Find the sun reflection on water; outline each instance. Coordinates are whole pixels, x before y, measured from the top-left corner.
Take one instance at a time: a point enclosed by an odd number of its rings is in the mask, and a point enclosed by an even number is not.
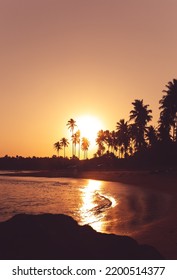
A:
[[[80,208],[81,224],[89,224],[97,231],[103,231],[104,227],[104,217],[106,212],[109,208],[113,207],[117,204],[115,199],[112,197],[107,195],[103,195],[102,192],[102,183],[101,181],[93,180],[88,180],[88,182],[82,190],[82,204]]]

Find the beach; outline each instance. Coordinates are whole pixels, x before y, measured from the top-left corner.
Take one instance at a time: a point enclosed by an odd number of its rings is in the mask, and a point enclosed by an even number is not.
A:
[[[170,196],[170,203],[169,212],[163,217],[149,224],[141,230],[132,232],[129,236],[136,240],[140,244],[146,244],[154,247],[167,259],[177,259],[177,224],[176,220],[177,206],[176,202],[177,198],[177,176],[175,171],[164,170],[162,171],[157,170],[153,171],[145,170],[140,171],[134,170],[104,171],[94,171],[62,170],[57,171],[39,171],[28,173],[30,172],[20,172],[10,175],[26,176],[49,177],[72,177],[89,179],[102,180],[111,182],[120,182],[126,185],[133,186],[137,186],[141,191],[144,189],[153,189],[160,193],[159,194],[163,192],[165,196]],[[151,201],[148,202],[151,204]]]
[[[142,244],[146,244],[154,246],[161,253],[168,259],[177,259],[177,202],[177,176],[175,172],[161,172],[139,171],[113,171],[97,172],[91,171],[93,172],[84,172],[81,176],[85,178],[90,178],[98,180],[103,180],[114,181],[123,183],[131,185],[135,185],[142,189],[145,188],[151,188],[155,189],[160,192],[163,192],[173,197],[173,211],[170,211],[167,217],[149,225],[142,231],[133,233],[131,236],[132,237]]]
[[[145,188],[154,189],[160,192],[163,192],[173,197],[173,210],[169,212],[168,216],[166,216],[158,221],[149,225],[142,231],[138,232],[134,232],[131,236],[141,244],[147,244],[155,247],[165,258],[170,259],[177,259],[177,202],[177,174],[176,170],[171,170],[165,169],[163,170],[144,170],[140,171],[138,170],[100,171],[83,171],[79,172],[75,170],[70,173],[64,172],[59,171],[52,174],[51,172],[46,171],[46,177],[47,176],[54,176],[58,177],[63,176],[75,176],[81,178],[109,181],[115,182],[119,182],[130,185],[134,185],[138,186],[141,190]],[[45,175],[43,172],[39,172],[37,176]]]
[[[146,244],[154,246],[156,249],[168,259],[177,259],[177,202],[177,176],[176,172],[164,171],[153,171],[155,172],[147,171],[105,171],[101,172],[95,171],[89,172],[83,172],[80,176],[83,178],[89,178],[99,180],[103,180],[114,181],[124,183],[130,185],[135,185],[142,189],[145,188],[151,188],[155,189],[160,192],[163,192],[173,197],[173,211],[169,211],[168,217],[165,217],[154,223],[147,226],[145,230],[138,232],[133,233],[131,236],[141,244]]]

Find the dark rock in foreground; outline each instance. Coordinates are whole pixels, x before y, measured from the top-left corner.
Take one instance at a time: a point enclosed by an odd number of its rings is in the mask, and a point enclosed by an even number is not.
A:
[[[44,215],[33,215],[19,214],[7,221],[0,223],[0,259],[6,260],[25,259],[39,260],[48,259],[64,259],[68,260],[77,259],[106,259],[110,260],[117,259],[164,259],[154,248],[147,245],[140,245],[133,239],[129,237],[110,234],[97,233],[89,226],[79,226],[75,220],[68,216],[64,215],[42,214]]]

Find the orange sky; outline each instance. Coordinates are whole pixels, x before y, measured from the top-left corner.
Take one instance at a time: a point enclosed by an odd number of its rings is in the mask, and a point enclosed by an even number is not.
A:
[[[156,125],[159,115],[158,104],[167,83],[177,76],[177,38],[176,34],[177,18],[177,0],[171,0],[81,0],[0,0],[0,44],[1,48],[0,57],[0,93],[1,97],[0,108],[0,156],[8,155],[13,156],[17,155],[28,156],[52,156],[55,152],[53,148],[53,143],[68,135],[66,124],[70,118],[74,118],[78,115],[94,115],[104,123],[104,129],[115,130],[116,122],[123,118],[128,119],[129,113],[132,108],[131,102],[135,99],[143,99],[145,104],[149,104],[153,112],[153,121]]]

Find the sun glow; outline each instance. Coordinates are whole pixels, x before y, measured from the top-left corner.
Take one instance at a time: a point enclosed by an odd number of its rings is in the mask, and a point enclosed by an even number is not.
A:
[[[92,147],[96,145],[95,141],[97,137],[97,134],[99,130],[103,129],[103,125],[99,119],[93,116],[85,115],[87,116],[79,116],[76,120],[77,126],[80,131],[81,135],[81,139],[82,137],[86,137],[89,141],[90,143],[90,147]]]
[[[81,218],[82,222],[81,224],[92,224],[92,226],[95,230],[100,231],[102,230],[103,224],[102,220],[101,219],[102,215],[101,213],[101,217],[98,217],[99,214],[96,213],[96,208],[98,203],[97,199],[98,193],[99,192],[101,191],[101,181],[92,180],[88,180],[88,184],[86,184],[84,189],[82,191],[82,197],[83,203],[80,209]]]
[[[92,180],[88,180],[81,192],[82,202],[80,209],[81,224],[90,224],[95,230],[100,232],[105,230],[104,229],[105,225],[104,219],[105,215],[107,215],[109,209],[116,206],[118,203],[113,197],[109,195],[105,195],[103,191],[103,183],[102,181]]]

